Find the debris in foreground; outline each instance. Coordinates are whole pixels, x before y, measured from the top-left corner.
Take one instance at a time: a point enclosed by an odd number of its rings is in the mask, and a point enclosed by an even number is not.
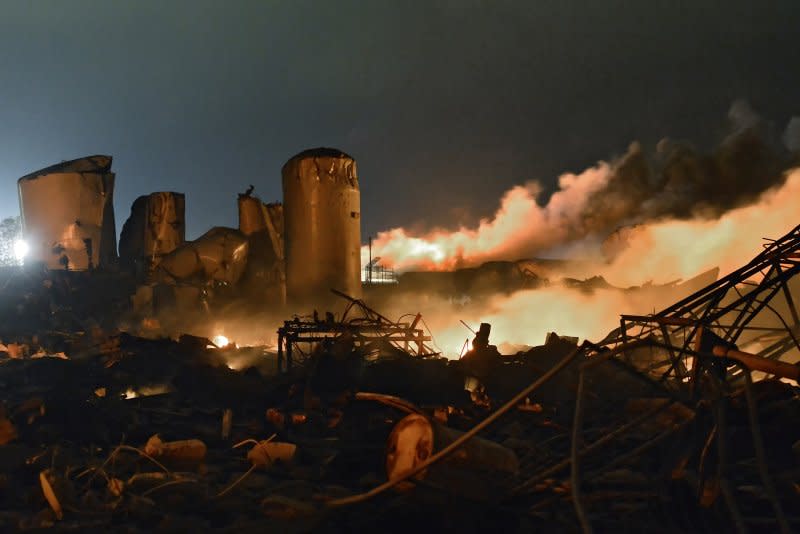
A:
[[[545,345],[511,356],[494,353],[488,324],[480,329],[467,362],[445,360],[401,339],[382,344],[380,335],[356,337],[346,324],[316,320],[307,323],[330,336],[285,372],[267,377],[253,368],[236,372],[226,366],[226,352],[204,339],[148,340],[121,333],[72,334],[48,332],[50,346],[63,345],[66,357],[36,357],[23,350],[7,351],[0,368],[0,529],[8,531],[41,529],[153,531],[260,530],[324,531],[436,529],[532,531],[536,530],[789,531],[797,528],[800,401],[796,386],[765,373],[789,372],[800,354],[796,305],[800,227],[740,269],[653,316],[623,316],[620,329],[599,343],[581,343],[552,334]],[[365,314],[376,313],[357,299],[349,304]],[[479,383],[482,396],[464,390],[465,383]]]

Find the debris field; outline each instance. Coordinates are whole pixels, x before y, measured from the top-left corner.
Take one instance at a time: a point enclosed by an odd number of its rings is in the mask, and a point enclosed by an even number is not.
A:
[[[657,314],[622,317],[621,327],[597,343],[550,335],[544,345],[513,355],[501,355],[490,342],[491,326],[483,324],[465,357],[454,361],[437,356],[415,323],[393,323],[358,299],[343,296],[348,313],[285,321],[280,357],[260,347],[217,347],[205,338],[146,339],[102,326],[61,331],[65,315],[82,313],[51,305],[49,316],[29,312],[37,298],[28,287],[47,293],[57,287],[28,274],[28,284],[6,284],[3,297],[21,304],[2,309],[3,360],[0,364],[0,528],[5,531],[39,530],[148,532],[223,531],[406,531],[410,528],[523,531],[791,531],[798,526],[800,405],[795,384],[799,367],[786,361],[797,351],[798,318],[793,299],[800,247],[800,228],[766,246],[765,251],[738,270]],[[246,352],[276,366],[272,373],[256,366],[233,371],[227,363]]]
[[[600,340],[578,340],[569,332],[550,333],[542,345],[503,355],[492,342],[492,324],[481,323],[468,350],[456,361],[443,357],[417,310],[394,322],[362,300],[363,279],[385,285],[371,294],[410,302],[416,288],[482,287],[479,298],[500,290],[535,289],[547,283],[530,262],[500,262],[452,273],[404,274],[403,285],[372,256],[361,274],[361,208],[355,159],[336,149],[318,148],[298,153],[282,168],[284,203],[263,204],[251,187],[238,197],[239,228],[213,228],[194,241],[185,240],[185,197],[177,192],[155,192],[137,199],[122,230],[117,255],[111,156],[92,156],[51,166],[19,179],[22,222],[32,252],[29,264],[0,272],[0,530],[100,532],[308,532],[509,531],[789,532],[800,527],[800,403],[797,386],[800,355],[800,227],[765,245],[762,253],[721,279],[715,269],[690,280],[697,291],[652,315],[621,315],[619,327]],[[255,324],[268,307],[281,316],[276,345],[240,346],[197,335],[199,321],[236,314]],[[609,285],[598,277],[566,282],[586,294]],[[293,316],[289,310],[317,308],[307,316]],[[674,284],[647,291],[673,292]]]

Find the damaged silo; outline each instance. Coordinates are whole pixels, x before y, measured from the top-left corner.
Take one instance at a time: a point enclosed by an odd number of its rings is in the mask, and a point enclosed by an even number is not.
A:
[[[223,227],[214,227],[194,241],[185,242],[169,254],[163,257],[158,267],[159,281],[170,282],[187,282],[196,281],[202,284],[213,282],[235,285],[243,275],[247,264],[249,247],[247,237],[237,230]]]
[[[149,272],[160,260],[165,255],[173,251],[185,241],[185,197],[182,193],[168,192],[155,192],[136,199],[131,208],[131,215],[123,226],[120,238],[119,251],[121,263],[129,267],[135,267],[137,271]]]
[[[248,261],[249,245],[247,237],[234,228],[214,227],[194,241],[184,242],[168,254],[164,255],[154,268],[149,283],[138,287],[132,301],[135,310],[148,312],[161,311],[172,308],[180,314],[188,314],[201,309],[203,296],[208,289],[216,285],[235,286],[241,279],[246,269]],[[175,316],[172,321],[179,320]]]
[[[266,204],[249,192],[238,196],[239,222],[239,230],[248,238],[249,244],[248,263],[243,282],[248,288],[255,300],[264,299],[271,302],[285,303],[286,291],[285,278],[284,246],[283,242],[284,226],[283,206],[277,203]]]
[[[289,160],[282,168],[284,200],[285,250],[287,295],[290,301],[304,303],[325,301],[333,288],[354,296],[360,296],[360,196],[355,159],[338,150],[327,148],[317,148],[302,152]]]
[[[18,189],[24,237],[30,248],[28,258],[34,262],[43,262],[49,270],[86,270],[112,263],[116,260],[116,235],[113,206],[114,175],[111,171],[112,157],[103,155],[96,155],[52,165],[18,179]]]

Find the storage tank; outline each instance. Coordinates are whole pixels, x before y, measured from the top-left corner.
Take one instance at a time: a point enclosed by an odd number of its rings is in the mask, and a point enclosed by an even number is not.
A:
[[[24,238],[29,246],[28,261],[43,262],[48,269],[82,271],[114,262],[116,258],[116,235],[113,206],[114,175],[111,171],[112,157],[96,155],[60,163],[40,170],[18,179],[18,189]]]
[[[356,163],[353,158],[336,149],[318,148],[304,151],[291,158],[282,168],[287,296],[290,302],[307,304],[326,302],[331,298],[330,288],[336,289],[358,298],[361,293],[360,270],[360,195],[357,176]]]
[[[214,227],[195,240],[185,242],[170,253],[164,256],[157,267],[156,277],[159,282],[187,282],[196,281],[200,283],[217,282],[234,285],[240,280],[245,270],[248,259],[249,246],[247,237],[236,229],[221,227]]]
[[[148,195],[138,197],[133,203],[130,216],[123,226],[120,237],[119,252],[121,264],[148,272],[157,265],[161,258],[174,250],[185,241],[185,195],[174,192],[155,192]]]
[[[265,204],[257,197],[252,195],[252,190],[238,196],[239,220],[239,230],[248,238],[249,246],[248,262],[243,281],[247,293],[253,301],[284,305],[286,301],[285,266],[283,238],[283,206],[279,204]]]

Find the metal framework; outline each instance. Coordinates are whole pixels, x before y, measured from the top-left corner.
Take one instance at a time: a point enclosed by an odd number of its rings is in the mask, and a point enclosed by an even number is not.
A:
[[[649,347],[620,352],[622,360],[673,389],[695,385],[699,375],[699,366],[695,365],[695,352],[724,356],[730,349],[768,361],[798,359],[800,319],[793,294],[800,290],[800,279],[793,279],[800,271],[800,225],[781,238],[766,244],[763,252],[747,264],[714,283],[653,315],[622,315],[619,328],[608,335],[600,344],[610,350],[635,340],[647,340]],[[772,365],[766,365],[766,372],[779,375],[782,361]]]
[[[698,400],[707,398],[713,407],[714,426],[705,443],[716,442],[718,462],[716,477],[732,522],[738,532],[746,532],[748,519],[744,514],[732,481],[736,477],[760,482],[762,491],[773,512],[772,526],[783,533],[791,531],[782,500],[772,476],[760,427],[757,403],[752,388],[752,371],[799,380],[800,367],[780,359],[797,361],[800,350],[798,338],[800,322],[793,294],[797,296],[800,266],[800,225],[781,238],[766,244],[763,252],[747,264],[714,283],[652,316],[622,315],[621,326],[598,345],[588,343],[581,352],[590,357],[580,366],[569,458],[545,472],[555,472],[569,464],[572,504],[583,533],[593,531],[581,489],[586,476],[581,470],[582,456],[639,425],[644,417],[618,427],[582,450],[586,372],[613,359],[637,371],[673,398],[655,409],[660,410],[672,403],[680,403],[694,412]],[[732,382],[740,383],[745,394],[754,457],[752,470],[728,464],[727,391]],[[675,433],[685,423],[667,429],[594,472],[594,476],[652,449]],[[697,492],[702,492],[705,483],[701,481]],[[520,488],[530,488],[530,479]]]
[[[500,499],[505,506],[524,505],[532,517],[556,518],[574,526],[562,512],[570,506],[581,532],[592,533],[595,525],[633,531],[625,510],[633,517],[656,516],[681,527],[711,518],[728,531],[747,532],[749,527],[788,533],[800,519],[785,512],[796,506],[795,491],[784,491],[795,475],[776,481],[774,460],[767,454],[752,371],[799,380],[800,367],[791,363],[800,357],[800,321],[795,303],[800,287],[800,225],[779,240],[767,243],[763,252],[741,268],[652,316],[622,315],[620,327],[599,343],[583,342],[514,397],[452,443],[402,475],[361,494],[327,502],[330,507],[362,502],[413,476],[457,450],[467,440],[514,410],[556,375],[577,371],[572,428],[549,424],[547,433],[538,432],[539,425],[520,425],[518,432],[545,437],[521,461],[514,488]],[[628,415],[618,404],[625,395],[604,397],[606,370],[611,367],[649,386],[628,392],[631,400],[646,401]],[[677,487],[688,487],[699,501],[708,497],[709,514],[679,518],[683,500],[670,494]],[[744,423],[731,417],[731,397],[744,391],[744,411],[751,447],[742,446],[743,435],[732,431],[733,424],[740,431]],[[664,459],[672,469],[669,480],[682,479],[681,486],[667,485],[629,474],[661,473]],[[715,449],[715,467],[709,459],[711,449]],[[675,449],[674,458],[664,453],[666,448]]]
[[[297,359],[307,359],[307,352],[302,350],[301,345],[312,347],[317,343],[347,335],[352,339],[356,347],[363,348],[378,341],[386,342],[407,353],[422,357],[434,356],[440,354],[427,345],[433,338],[418,326],[422,320],[421,314],[416,314],[411,322],[392,321],[366,305],[362,300],[356,299],[336,290],[331,290],[348,302],[340,320],[336,321],[332,313],[327,313],[324,321],[315,314],[312,319],[296,318],[285,322],[278,332],[278,372],[290,370]]]
[[[398,282],[397,275],[392,268],[385,267],[379,264],[381,257],[376,257],[369,261],[369,262],[362,270],[362,283],[369,285],[374,285],[397,284]]]

